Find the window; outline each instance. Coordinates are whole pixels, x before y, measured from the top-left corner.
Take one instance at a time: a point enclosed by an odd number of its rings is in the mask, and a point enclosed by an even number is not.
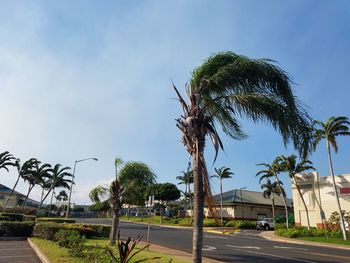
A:
[[[5,199],[5,196],[4,195],[0,195],[0,199]]]

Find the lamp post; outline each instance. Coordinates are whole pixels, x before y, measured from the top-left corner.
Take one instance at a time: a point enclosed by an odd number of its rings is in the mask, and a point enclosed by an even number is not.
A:
[[[243,214],[243,209],[242,194],[242,189],[247,189],[246,185],[245,187],[241,187],[240,190],[241,204],[241,209],[242,221],[244,217]]]
[[[70,206],[71,202],[71,198],[72,190],[74,182],[75,176],[75,172],[77,163],[89,160],[99,161],[98,160],[97,158],[87,158],[85,159],[77,160],[75,161],[73,171],[73,175],[71,183],[69,196],[67,208],[66,215],[66,219],[68,218],[69,214]]]

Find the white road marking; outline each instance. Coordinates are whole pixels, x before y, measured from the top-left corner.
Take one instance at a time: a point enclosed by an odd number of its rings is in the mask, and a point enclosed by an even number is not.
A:
[[[228,247],[232,247],[234,249],[239,250],[237,251],[242,251],[251,253],[256,254],[268,256],[282,259],[286,259],[300,262],[311,263],[316,263],[318,262],[313,261],[298,259],[282,256],[271,254],[265,253],[249,250],[245,250],[237,248],[234,247],[235,246],[227,245]]]
[[[302,250],[307,251],[310,249],[299,248],[295,247],[291,247],[279,246],[272,246],[275,248],[287,249],[298,250]]]
[[[207,251],[211,251],[216,250],[216,247],[210,246],[206,246],[202,248],[202,250]]]
[[[226,246],[234,248],[245,249],[255,249],[260,250],[261,248],[260,247],[248,246],[238,246],[230,245],[226,245]]]

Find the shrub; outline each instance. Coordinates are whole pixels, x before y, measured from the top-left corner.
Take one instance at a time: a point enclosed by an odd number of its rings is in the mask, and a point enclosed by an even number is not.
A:
[[[7,221],[1,221],[0,224],[0,236],[20,237],[28,237],[32,235],[33,229],[33,228],[35,224],[34,222],[27,222]]]
[[[299,228],[295,227],[293,228],[282,228],[275,230],[275,234],[281,236],[289,238],[313,237],[323,237],[342,238],[342,232],[340,231],[328,231],[324,229],[309,228],[311,229],[309,231],[306,227],[301,227]]]
[[[219,226],[219,222],[214,219],[205,218],[203,222],[203,226],[206,227],[215,227]]]
[[[227,222],[225,226],[228,227],[234,227],[240,229],[249,229],[254,228],[256,227],[256,223],[257,222],[251,221],[234,220],[232,221]]]
[[[59,230],[64,229],[64,228],[63,224],[56,223],[52,222],[44,222],[42,223],[37,223],[34,228],[33,231],[33,236],[36,237],[43,238],[41,239],[53,240],[53,239],[55,235]]]
[[[11,221],[9,217],[0,215],[0,221]]]
[[[71,219],[59,218],[54,218],[44,217],[40,217],[42,218],[37,218],[36,221],[39,222],[47,222],[64,223],[75,223],[76,221],[75,219]]]
[[[83,257],[83,253],[85,241],[85,236],[81,237],[78,231],[76,230],[71,230],[63,229],[58,231],[55,235],[54,239],[56,240],[59,245],[59,246],[69,248],[69,253],[73,256]]]
[[[17,213],[29,215],[36,215],[37,209],[38,208],[28,207],[23,208],[21,207],[15,207],[11,208],[6,208],[6,212],[11,213]]]
[[[183,220],[182,218],[179,222],[179,225],[182,226],[193,226],[193,222],[192,218],[184,218]]]
[[[75,230],[61,229],[56,233],[53,240],[57,242],[59,246],[68,248],[69,246],[69,239],[71,236],[78,235],[80,236],[79,232]]]
[[[9,218],[8,222],[9,221],[23,221],[23,214],[16,213],[2,212],[0,215],[3,216],[5,216]]]
[[[23,221],[36,221],[36,218],[38,218],[34,215],[23,215]]]
[[[93,235],[96,236],[103,237],[107,237],[108,239],[111,230],[111,226],[110,225],[98,224],[81,224],[81,226],[92,229],[94,231]]]

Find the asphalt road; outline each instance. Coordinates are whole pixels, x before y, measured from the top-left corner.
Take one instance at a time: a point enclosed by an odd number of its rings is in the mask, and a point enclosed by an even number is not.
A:
[[[277,262],[303,262],[307,263],[322,262],[326,263],[339,262],[350,262],[350,250],[339,249],[287,243],[271,241],[262,238],[258,236],[261,231],[249,230],[231,235],[224,235],[205,233],[204,237],[203,256],[225,262]],[[151,226],[151,230],[150,243],[186,252],[191,253],[192,242],[192,231],[185,229]],[[132,223],[120,222],[120,229],[122,238],[130,236],[135,237],[142,234],[144,242],[146,240],[147,232],[147,225],[136,224]],[[111,220],[91,219],[79,219],[79,221],[90,223],[110,224]]]

